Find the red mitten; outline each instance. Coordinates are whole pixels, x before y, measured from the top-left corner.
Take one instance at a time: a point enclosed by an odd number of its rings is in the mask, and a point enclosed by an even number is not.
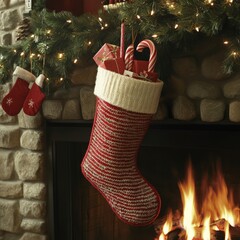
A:
[[[97,104],[93,127],[87,151],[81,164],[81,168],[84,175],[91,183],[105,198],[112,209],[121,220],[128,224],[141,226],[149,224],[153,222],[159,214],[161,203],[159,194],[156,190],[141,174],[137,166],[136,160],[139,147],[147,130],[153,114],[156,112],[162,87],[162,82],[151,82],[141,81],[112,72],[99,67],[94,93],[97,97]]]
[[[27,95],[29,91],[29,83],[35,81],[35,77],[33,74],[26,70],[20,67],[16,67],[16,68],[13,74],[13,77],[16,78],[16,83],[15,81],[14,85],[8,94],[3,98],[2,103],[2,107],[7,114],[11,116],[14,116],[18,114],[22,108],[24,102]]]
[[[41,90],[45,76],[42,74],[40,74],[37,78],[29,92],[25,100],[23,105],[23,109],[24,113],[28,115],[33,116],[37,114],[45,97],[45,95]]]

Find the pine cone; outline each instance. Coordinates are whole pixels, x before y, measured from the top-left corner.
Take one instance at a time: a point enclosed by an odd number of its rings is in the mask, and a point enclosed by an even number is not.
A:
[[[30,20],[29,18],[24,18],[19,24],[16,30],[16,41],[19,41],[24,39],[29,36],[32,32],[31,33]]]

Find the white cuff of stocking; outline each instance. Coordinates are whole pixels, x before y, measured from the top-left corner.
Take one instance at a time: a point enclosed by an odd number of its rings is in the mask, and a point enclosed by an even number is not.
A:
[[[153,82],[141,80],[126,76],[98,67],[98,71],[96,79],[96,83],[94,91],[94,94],[101,99],[113,105],[124,109],[129,111],[150,114],[154,114],[157,110],[162,89],[164,83],[160,80]]]
[[[22,78],[21,79],[26,81],[29,82],[34,82],[36,78],[32,73],[18,66],[17,66],[13,73],[13,77],[14,76],[18,78]]]

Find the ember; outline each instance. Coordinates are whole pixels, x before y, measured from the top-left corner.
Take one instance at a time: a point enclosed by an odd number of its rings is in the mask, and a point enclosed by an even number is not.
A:
[[[183,210],[174,212],[170,211],[168,215],[158,223],[157,227],[158,231],[158,236],[155,240],[231,240],[240,239],[240,229],[239,208],[234,203],[233,196],[233,192],[228,188],[223,176],[220,165],[218,163],[212,174],[204,176],[202,183],[201,192],[202,199],[200,202],[197,196],[195,188],[194,175],[191,163],[190,161],[187,171],[186,180],[179,182],[178,186],[180,191],[183,208]]]

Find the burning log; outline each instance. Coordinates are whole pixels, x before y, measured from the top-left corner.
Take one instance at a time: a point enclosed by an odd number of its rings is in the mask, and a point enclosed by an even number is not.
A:
[[[225,229],[227,224],[229,227],[229,235],[232,237],[228,239],[235,240],[239,240],[240,238],[240,227],[238,226],[233,227],[224,219],[220,219],[216,221],[215,221],[210,224],[210,230],[211,240],[225,240]],[[187,239],[186,234],[186,230],[181,226],[181,222],[178,215],[177,214],[178,218],[172,218],[175,219],[175,225],[169,232],[164,234],[162,238],[160,237],[157,237],[156,240],[185,240]],[[164,220],[165,222],[167,218],[163,218],[158,221],[159,222],[157,223],[161,225],[155,226],[155,230],[157,230],[157,232],[158,236],[160,236],[163,232]],[[201,226],[195,227],[196,236],[191,240],[204,240],[201,236],[202,231],[204,226],[200,225]]]

